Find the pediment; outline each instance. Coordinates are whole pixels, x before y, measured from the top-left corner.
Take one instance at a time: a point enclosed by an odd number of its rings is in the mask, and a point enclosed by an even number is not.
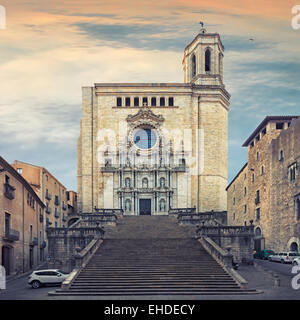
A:
[[[162,115],[157,115],[153,113],[150,109],[142,108],[144,109],[140,109],[136,114],[132,115],[128,115],[126,119],[127,122],[132,123],[138,122],[142,120],[143,121],[147,120],[148,121],[159,123],[161,123],[165,120]]]

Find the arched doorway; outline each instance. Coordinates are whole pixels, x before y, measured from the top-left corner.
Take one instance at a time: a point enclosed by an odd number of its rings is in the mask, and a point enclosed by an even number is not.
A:
[[[293,251],[298,252],[298,244],[296,242],[292,242],[290,246],[290,251]]]
[[[11,258],[11,251],[12,249],[8,246],[4,246],[3,245],[1,254],[2,256],[2,264],[5,269],[6,273],[6,275],[10,275],[12,263]]]

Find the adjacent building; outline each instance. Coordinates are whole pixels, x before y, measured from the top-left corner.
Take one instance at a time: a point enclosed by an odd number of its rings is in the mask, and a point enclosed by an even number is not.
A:
[[[235,225],[247,224],[252,220],[255,226],[255,250],[272,249],[276,251],[298,250],[300,245],[300,175],[299,171],[300,155],[300,116],[267,116],[242,145],[248,148],[248,161],[239,172],[226,189],[228,194],[228,225]]]
[[[0,246],[1,250],[0,261],[0,265],[4,266],[7,275],[21,274],[40,265],[45,259],[45,251],[46,244],[45,240],[44,217],[44,204],[36,193],[31,185],[4,159],[0,155]]]
[[[67,227],[68,204],[67,195],[67,188],[44,167],[38,166],[20,161],[15,160],[12,166],[17,170],[17,172],[21,175],[26,179],[38,195],[45,205],[45,218],[44,225],[45,229],[50,226],[53,227]]]
[[[196,211],[224,211],[227,207],[226,187],[227,183],[228,137],[228,115],[230,94],[226,91],[223,81],[223,67],[224,47],[218,33],[207,33],[205,29],[201,29],[199,34],[185,47],[183,61],[184,83],[97,83],[93,86],[82,88],[82,115],[80,136],[78,140],[78,165],[77,173],[78,211],[83,212],[92,212],[95,207],[102,209],[109,208],[122,209],[126,215],[148,215],[167,214],[170,208],[187,208],[196,207]]]

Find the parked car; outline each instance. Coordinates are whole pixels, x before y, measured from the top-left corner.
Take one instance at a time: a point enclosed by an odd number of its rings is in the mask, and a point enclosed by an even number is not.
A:
[[[293,263],[294,259],[300,257],[300,253],[296,252],[282,252],[278,253],[269,257],[270,262],[271,261],[274,261],[284,263]]]
[[[300,266],[300,257],[296,257],[293,261],[292,263],[295,267],[296,265]]]
[[[56,269],[48,269],[46,270],[37,270],[33,272],[32,273],[29,277],[28,280],[28,284],[29,284],[35,289],[47,284],[50,285],[56,285],[60,284],[67,278],[69,274],[63,271]]]
[[[254,259],[255,258],[266,260],[268,259],[270,255],[274,255],[275,253],[274,251],[270,250],[262,250],[258,252],[257,251],[254,255]]]

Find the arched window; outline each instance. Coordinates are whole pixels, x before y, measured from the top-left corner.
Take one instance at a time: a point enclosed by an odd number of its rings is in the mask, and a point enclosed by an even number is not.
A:
[[[142,181],[142,188],[148,188],[148,179],[147,178],[143,178]]]
[[[159,202],[159,208],[161,212],[167,211],[166,210],[166,203],[165,199],[161,199]]]
[[[160,179],[160,188],[164,188],[165,186],[165,179],[166,178],[162,177]]]
[[[130,188],[131,186],[131,182],[130,178],[126,178],[125,181],[125,187]]]
[[[130,199],[126,199],[125,204],[125,210],[126,212],[131,211],[131,200]]]
[[[211,52],[209,48],[207,48],[205,52],[205,72],[210,72],[211,70]]]
[[[196,57],[193,53],[192,60],[192,77],[196,76]]]

